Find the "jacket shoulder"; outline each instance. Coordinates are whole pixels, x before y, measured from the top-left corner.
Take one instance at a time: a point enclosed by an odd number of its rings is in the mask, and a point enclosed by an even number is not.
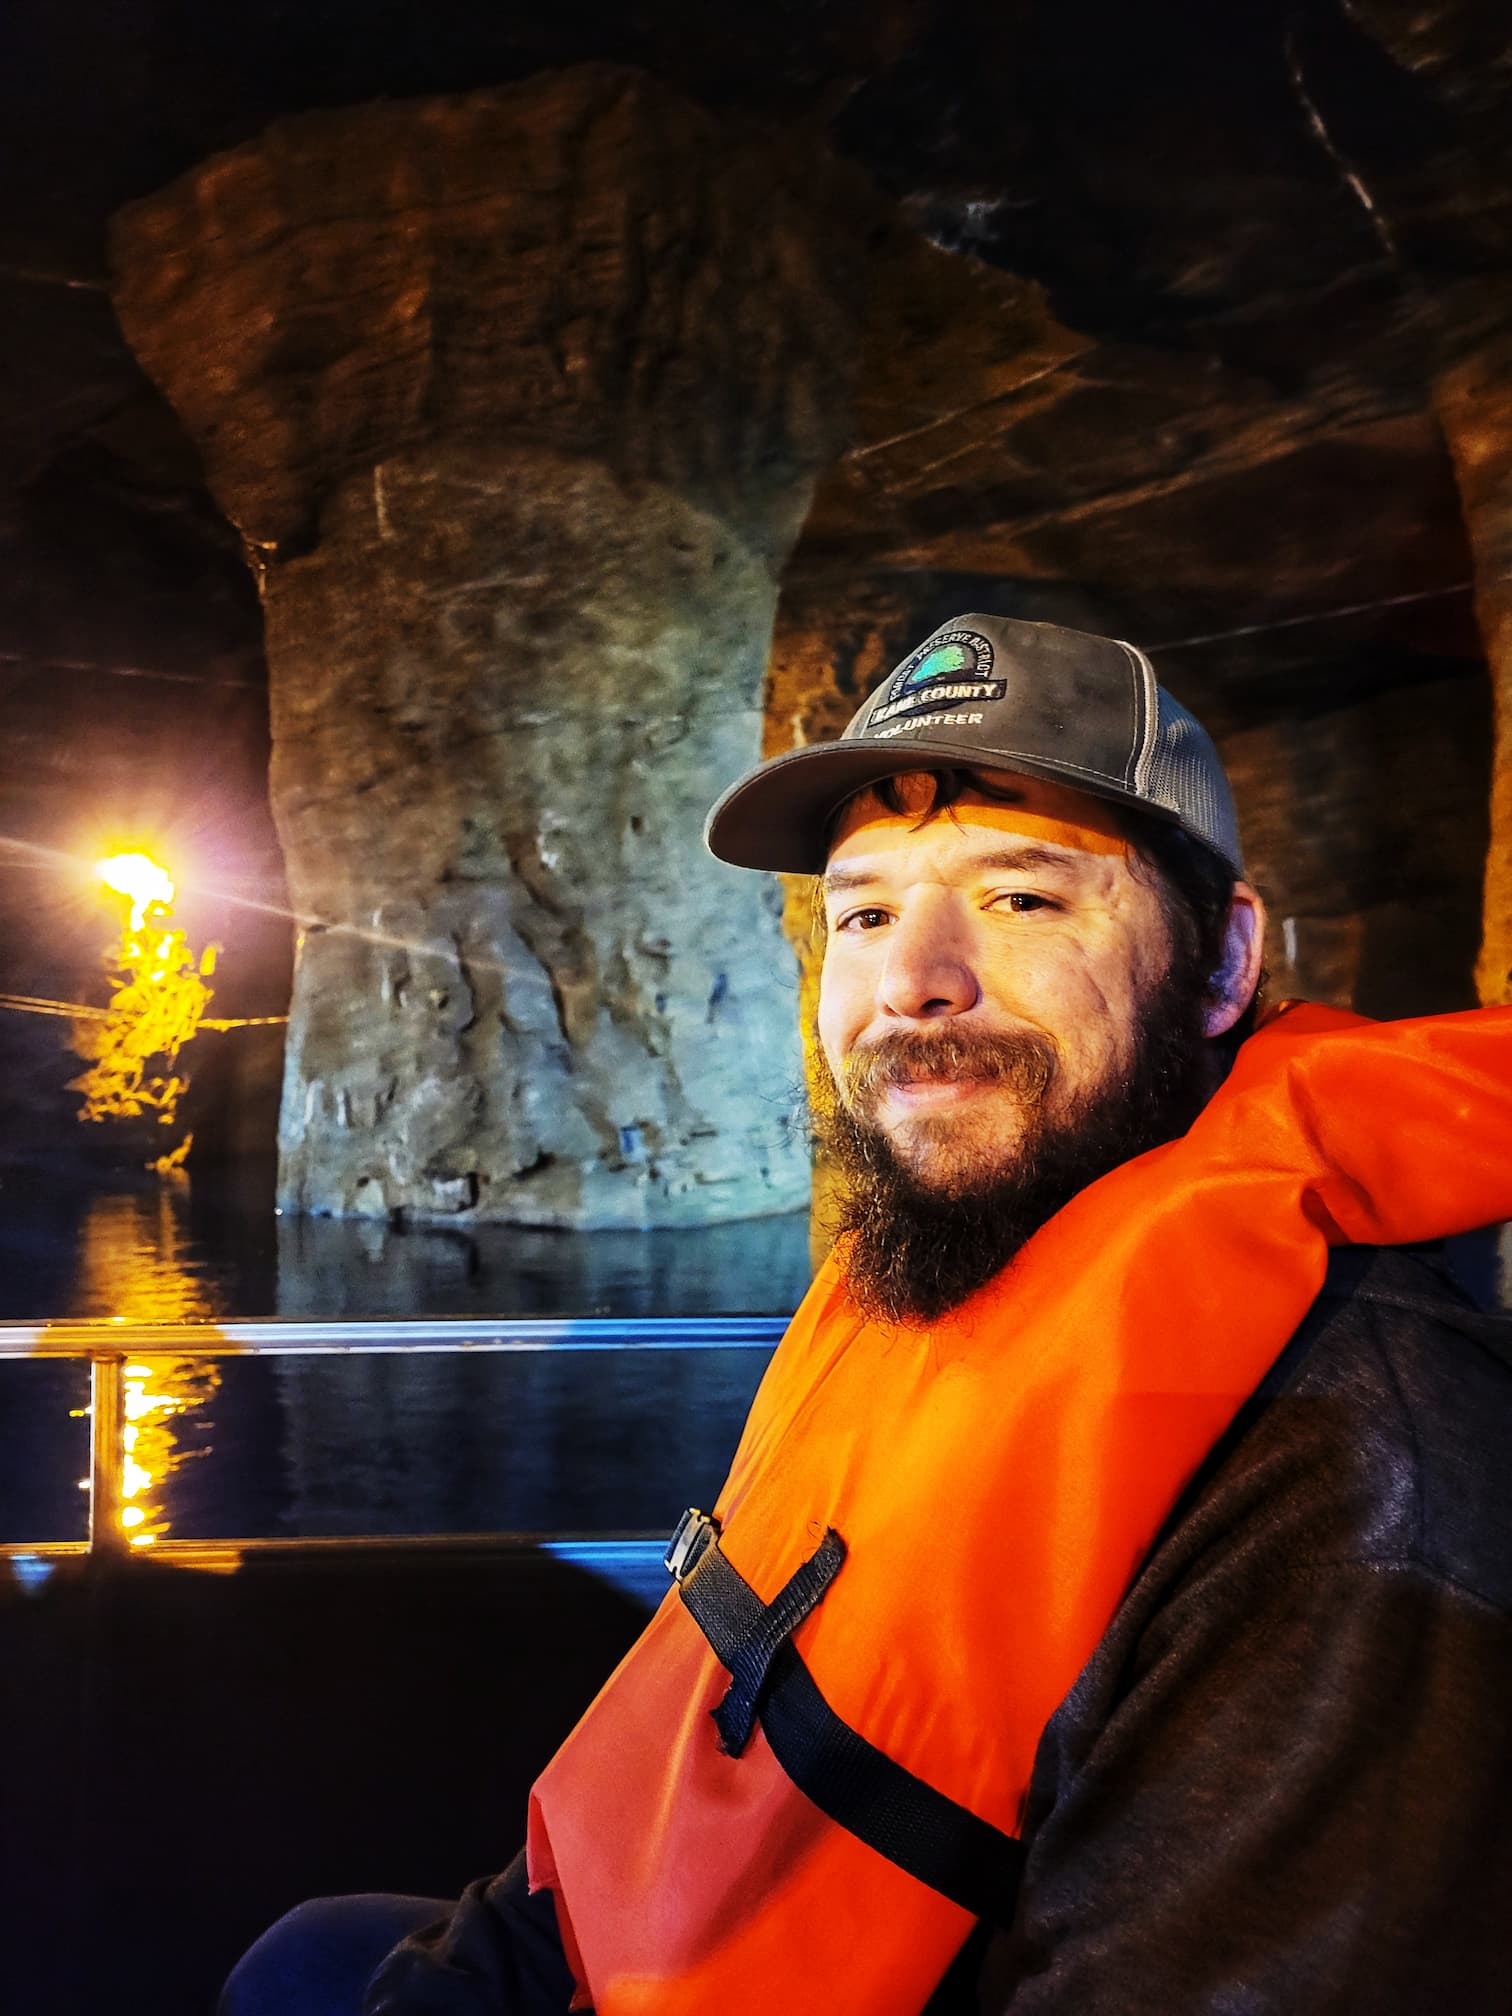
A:
[[[1362,1557],[1409,1559],[1512,1614],[1512,1317],[1483,1313],[1463,1294],[1439,1259],[1416,1249],[1366,1249],[1337,1258],[1317,1304],[1266,1383],[1276,1397],[1331,1416],[1323,1453],[1336,1474],[1349,1483],[1356,1516],[1353,1547]]]
[[[1512,1614],[1512,1319],[1476,1309],[1431,1249],[1351,1249],[1337,1253],[1313,1309],[1183,1495],[1148,1563],[1179,1572],[1214,1547],[1293,1572],[1311,1563],[1413,1564]]]

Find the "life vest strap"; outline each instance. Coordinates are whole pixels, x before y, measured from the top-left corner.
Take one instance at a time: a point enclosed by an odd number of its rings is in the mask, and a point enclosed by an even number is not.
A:
[[[844,1543],[833,1530],[767,1607],[719,1548],[717,1528],[703,1536],[697,1562],[678,1580],[681,1599],[721,1664],[732,1674],[732,1686],[714,1714],[723,1749],[738,1757],[757,1718],[778,1765],[798,1790],[836,1824],[975,1917],[1007,1922],[1012,1913],[1023,1861],[1024,1845],[906,1770],[854,1730],[829,1706],[789,1636],[822,1596],[844,1559]],[[726,1720],[733,1737],[745,1732],[737,1747],[726,1736]]]
[[[692,1516],[704,1521],[692,1566],[674,1572],[682,1599],[731,1677],[731,1685],[712,1714],[720,1736],[720,1748],[730,1756],[742,1755],[754,1727],[760,1699],[778,1650],[822,1599],[845,1559],[845,1542],[833,1528],[826,1529],[818,1548],[802,1563],[768,1606],[731,1567],[727,1578],[713,1570],[713,1583],[705,1580],[716,1558],[729,1567],[718,1547],[719,1525],[711,1516],[688,1513],[678,1532]],[[678,1548],[676,1535],[669,1561]]]

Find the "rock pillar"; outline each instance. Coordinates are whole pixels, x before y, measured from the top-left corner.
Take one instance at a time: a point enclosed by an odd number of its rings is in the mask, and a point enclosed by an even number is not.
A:
[[[590,1227],[708,1222],[789,1209],[807,1196],[793,966],[779,931],[777,886],[711,862],[700,846],[701,817],[717,790],[760,752],[762,684],[779,570],[845,419],[868,200],[844,170],[723,124],[638,74],[593,65],[496,91],[301,117],[210,163],[115,220],[116,305],[128,338],[199,444],[212,490],[246,538],[262,583],[272,700],[274,806],[301,919],[280,1133],[282,1202],[293,1210]]]

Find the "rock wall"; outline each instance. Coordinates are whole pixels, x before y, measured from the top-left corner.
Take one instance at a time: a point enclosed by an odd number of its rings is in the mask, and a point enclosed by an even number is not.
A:
[[[1475,608],[1490,674],[1491,717],[1484,734],[1490,760],[1488,847],[1484,867],[1484,932],[1476,976],[1481,999],[1491,1003],[1512,1002],[1512,454],[1512,304],[1505,278],[1512,255],[1512,134],[1507,117],[1507,25],[1503,9],[1466,0],[1423,6],[1404,0],[1346,0],[1331,32],[1315,30],[1307,53],[1318,120],[1391,261],[1420,329],[1432,404],[1453,464],[1472,556]]]
[[[791,962],[778,930],[775,889],[707,860],[699,842],[707,802],[759,752],[762,680],[779,571],[846,420],[869,197],[855,175],[730,127],[636,74],[594,65],[498,91],[303,118],[213,162],[116,220],[116,302],[126,334],[201,446],[211,487],[256,556],[265,613],[273,725],[273,798],[300,936],[280,1128],[282,1202],[291,1210],[591,1226],[706,1222],[788,1209],[807,1196],[807,1144],[788,1124],[798,1076]]]

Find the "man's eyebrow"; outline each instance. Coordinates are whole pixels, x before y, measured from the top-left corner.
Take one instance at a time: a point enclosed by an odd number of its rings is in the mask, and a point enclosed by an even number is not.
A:
[[[1026,843],[1021,846],[994,850],[972,855],[969,864],[969,871],[984,873],[1011,871],[1078,870],[1083,862],[1076,851],[1042,843]],[[855,868],[838,867],[825,870],[822,885],[825,894],[837,894],[867,887],[885,879],[885,870],[863,865]]]
[[[867,868],[855,869],[835,868],[826,870],[822,878],[822,888],[826,894],[844,892],[866,887],[880,879],[876,871]]]

